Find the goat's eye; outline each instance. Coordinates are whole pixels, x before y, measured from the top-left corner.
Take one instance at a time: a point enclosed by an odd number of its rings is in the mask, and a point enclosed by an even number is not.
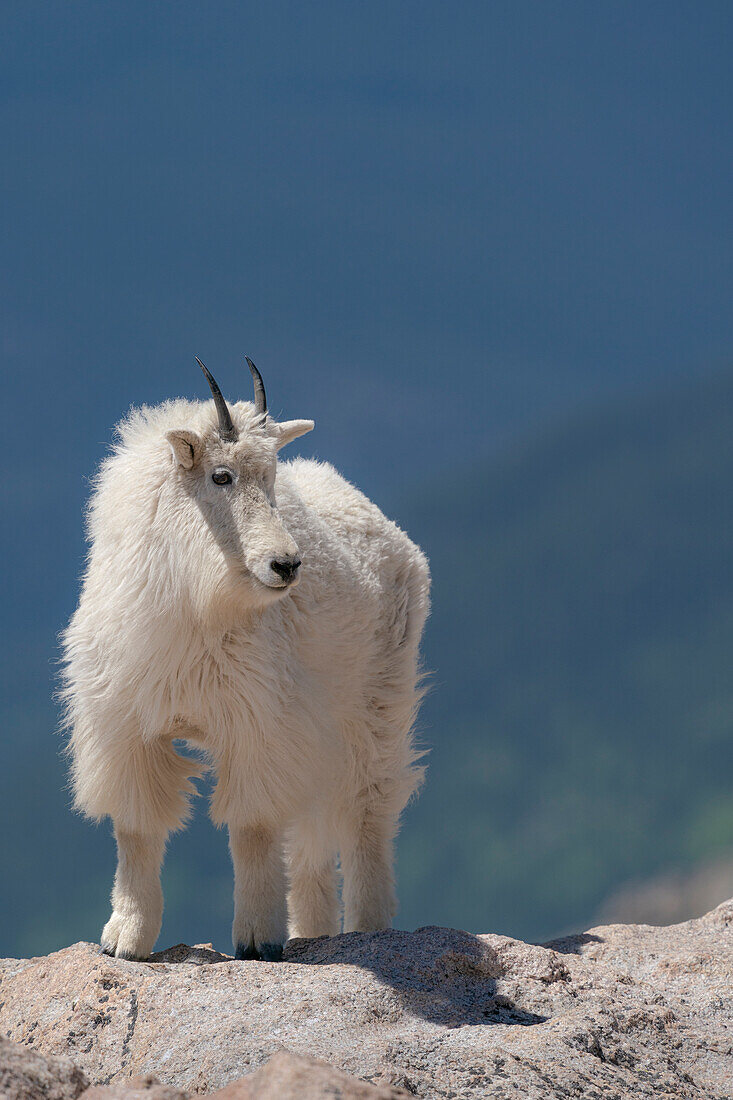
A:
[[[232,476],[230,472],[223,468],[218,468],[213,472],[212,477],[213,482],[219,486],[230,484],[232,483]]]

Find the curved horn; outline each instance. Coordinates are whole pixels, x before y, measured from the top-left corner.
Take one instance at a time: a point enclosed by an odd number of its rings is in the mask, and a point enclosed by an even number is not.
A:
[[[251,359],[247,356],[245,356],[248,365],[253,378],[254,388],[254,397],[255,411],[263,416],[263,420],[267,413],[267,405],[264,384],[260,373]]]
[[[226,402],[215,380],[207,368],[199,358],[195,357],[207,380],[216,406],[219,421],[218,428],[220,437],[225,441],[235,441],[238,437],[236,429],[234,425]]]

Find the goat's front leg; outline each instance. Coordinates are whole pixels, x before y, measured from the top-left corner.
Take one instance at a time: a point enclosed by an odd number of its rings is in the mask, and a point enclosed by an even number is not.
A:
[[[150,955],[160,931],[163,909],[163,897],[160,882],[160,871],[166,839],[165,831],[154,835],[137,834],[115,827],[118,860],[112,896],[113,913],[102,931],[101,948],[107,954],[130,960],[144,960]]]
[[[283,946],[287,937],[286,885],[281,836],[271,829],[263,826],[230,826],[229,831],[235,881],[234,898],[234,918],[232,935],[236,959],[259,959],[276,962],[282,958]]]

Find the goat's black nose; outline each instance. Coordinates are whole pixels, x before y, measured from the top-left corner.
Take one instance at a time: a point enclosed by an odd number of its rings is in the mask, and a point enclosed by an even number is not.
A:
[[[297,559],[287,559],[277,560],[273,559],[270,564],[271,569],[285,581],[289,582],[294,579],[301,564],[301,561]]]

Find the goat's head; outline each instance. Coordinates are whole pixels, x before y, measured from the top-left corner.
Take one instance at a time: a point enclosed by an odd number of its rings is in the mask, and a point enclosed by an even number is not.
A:
[[[185,510],[185,537],[190,553],[184,566],[179,557],[177,566],[200,573],[193,583],[203,598],[204,592],[226,599],[234,596],[237,603],[261,607],[283,596],[298,583],[301,560],[300,551],[278,512],[275,497],[276,462],[278,449],[315,427],[312,420],[275,421],[268,415],[263,381],[255,365],[247,358],[254,385],[254,402],[237,402],[229,407],[209,370],[198,360],[213,394],[213,408],[207,404],[205,417],[194,426],[183,426],[165,432],[172,458],[171,490]]]

